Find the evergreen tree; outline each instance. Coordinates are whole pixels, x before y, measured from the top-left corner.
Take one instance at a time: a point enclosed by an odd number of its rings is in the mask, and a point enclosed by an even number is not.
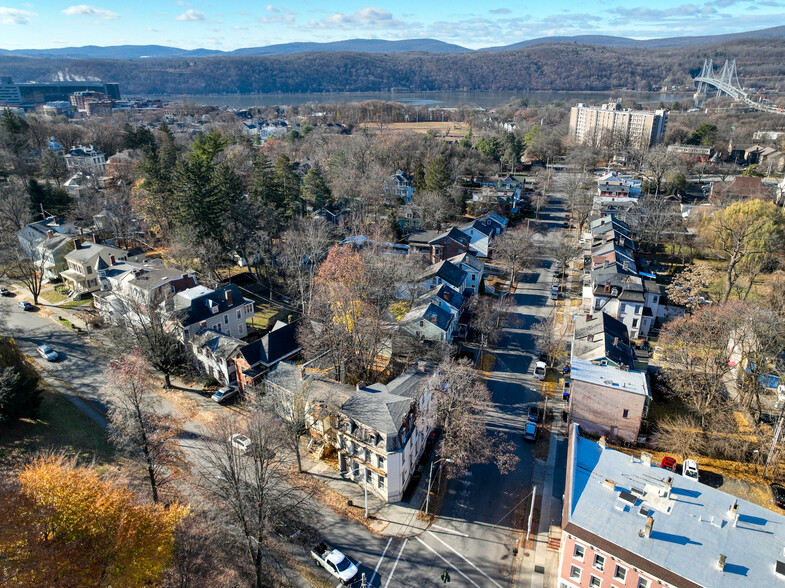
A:
[[[262,151],[257,151],[253,164],[253,170],[249,195],[254,203],[279,209],[283,208],[284,200],[280,186],[277,181],[275,170],[267,155]]]
[[[315,168],[311,168],[307,173],[303,181],[302,193],[303,199],[310,203],[315,211],[323,208],[330,198],[331,194],[330,190],[321,174]]]
[[[431,160],[425,173],[425,190],[440,194],[446,194],[449,188],[453,183],[449,170],[446,163],[442,157],[436,157]]]
[[[283,205],[287,213],[291,215],[301,213],[300,193],[301,189],[300,180],[290,159],[284,154],[280,154],[275,163],[275,180],[279,187],[283,202]]]
[[[422,160],[419,160],[415,168],[413,180],[413,185],[416,191],[423,191],[426,189],[425,180],[425,169]]]
[[[27,188],[30,199],[30,204],[31,210],[34,214],[53,215],[63,215],[68,211],[72,203],[71,197],[64,189],[57,187],[31,179],[28,183]]]

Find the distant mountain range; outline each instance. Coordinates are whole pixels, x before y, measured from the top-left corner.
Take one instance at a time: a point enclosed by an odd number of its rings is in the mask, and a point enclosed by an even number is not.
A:
[[[648,48],[664,48],[709,45],[740,39],[762,39],[785,38],[785,26],[778,26],[759,30],[719,35],[684,37],[673,37],[643,40],[612,36],[590,35],[542,37],[502,46],[484,48],[475,51],[455,44],[446,43],[435,39],[414,39],[395,41],[372,39],[353,39],[326,43],[300,42],[237,49],[233,51],[221,51],[201,48],[190,50],[158,45],[83,46],[54,49],[44,49],[0,50],[0,55],[12,55],[32,57],[66,59],[111,59],[115,60],[164,59],[183,57],[248,56],[283,55],[316,52],[401,53],[412,52],[435,53],[495,52],[516,50],[538,45],[557,43],[570,43],[611,47]]]

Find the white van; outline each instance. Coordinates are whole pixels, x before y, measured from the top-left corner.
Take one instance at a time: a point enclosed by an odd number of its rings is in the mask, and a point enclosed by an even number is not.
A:
[[[698,481],[699,475],[698,465],[696,461],[691,459],[685,459],[682,466],[682,476],[693,479]]]

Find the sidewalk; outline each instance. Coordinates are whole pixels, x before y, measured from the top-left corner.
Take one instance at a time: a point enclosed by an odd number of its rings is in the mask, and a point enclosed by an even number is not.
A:
[[[408,502],[385,503],[369,489],[368,496],[368,510],[370,519],[366,524],[371,531],[379,535],[399,538],[414,537],[424,532],[431,523],[418,519],[417,514],[426,497],[428,480],[427,476],[423,476]],[[357,508],[359,514],[362,518],[365,502],[365,495],[363,486],[348,479],[343,478],[337,470],[325,462],[314,459],[311,455],[304,453],[302,459],[304,471],[322,481],[332,490],[351,501],[352,507]]]
[[[567,426],[561,417],[561,403],[557,401],[552,406],[553,416],[548,458],[547,463],[540,460],[535,461],[532,474],[532,484],[537,486],[537,495],[536,505],[539,509],[540,516],[536,534],[532,537],[534,545],[532,549],[524,549],[518,554],[519,559],[515,576],[515,585],[536,588],[555,588],[557,584],[559,556],[558,552],[547,548],[552,525],[560,528],[563,500],[554,496],[554,475],[557,467],[558,443],[566,438]]]

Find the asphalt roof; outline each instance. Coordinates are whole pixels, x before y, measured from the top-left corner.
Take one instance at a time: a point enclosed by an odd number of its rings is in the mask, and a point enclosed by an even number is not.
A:
[[[576,318],[574,323],[575,327],[572,346],[572,356],[579,359],[596,360],[606,358],[617,364],[634,367],[635,355],[629,343],[628,332],[626,327],[622,322],[603,312],[586,315],[581,315]]]
[[[446,260],[429,266],[421,276],[420,280],[426,280],[432,277],[438,277],[448,283],[457,287],[462,287],[466,280],[467,275],[465,271],[456,265]]]
[[[432,302],[427,301],[411,309],[402,319],[402,324],[407,325],[422,320],[429,322],[446,332],[450,324],[453,319],[453,315],[436,304]]]
[[[103,253],[107,255],[124,256],[128,254],[128,252],[124,250],[106,245],[89,242],[82,242],[79,249],[76,249],[65,255],[66,259],[79,262],[83,262],[88,260],[95,255]]]
[[[643,572],[660,578],[675,586],[694,585],[710,588],[760,588],[783,585],[785,576],[775,570],[779,562],[785,562],[785,516],[749,502],[612,449],[604,449],[594,442],[578,435],[574,426],[570,433],[565,494],[566,530],[580,540],[586,530],[594,539],[587,541],[633,565]],[[649,515],[654,519],[650,537],[640,536]],[[738,522],[729,509],[734,503],[738,503]],[[720,555],[727,557],[723,571],[717,564]],[[669,477],[673,481],[669,496],[665,484]]]
[[[456,265],[461,264],[465,264],[477,271],[482,271],[484,268],[484,262],[471,253],[465,252],[452,257],[447,260]]]
[[[229,358],[246,343],[242,340],[226,335],[210,329],[203,329],[198,332],[193,341],[196,346],[206,348],[210,350],[214,356],[225,359]]]
[[[236,285],[230,284],[219,289],[193,298],[182,296],[180,292],[173,298],[175,309],[178,313],[181,324],[186,325],[194,324],[211,317],[215,314],[220,314],[241,306],[248,302],[244,299]],[[219,309],[214,314],[208,304],[209,299]],[[230,304],[226,296],[226,292],[231,292],[232,303]]]
[[[419,371],[418,362],[392,381],[386,385],[378,383],[358,389],[340,408],[341,413],[358,422],[386,435],[396,435],[403,424],[404,419],[409,412],[413,401],[420,394],[436,367],[435,362],[424,362],[425,371]]]
[[[296,333],[299,322],[295,321],[289,324],[278,322],[273,329],[258,340],[248,344],[241,349],[241,353],[250,366],[261,364],[270,365],[291,354],[300,348],[296,338]]]

